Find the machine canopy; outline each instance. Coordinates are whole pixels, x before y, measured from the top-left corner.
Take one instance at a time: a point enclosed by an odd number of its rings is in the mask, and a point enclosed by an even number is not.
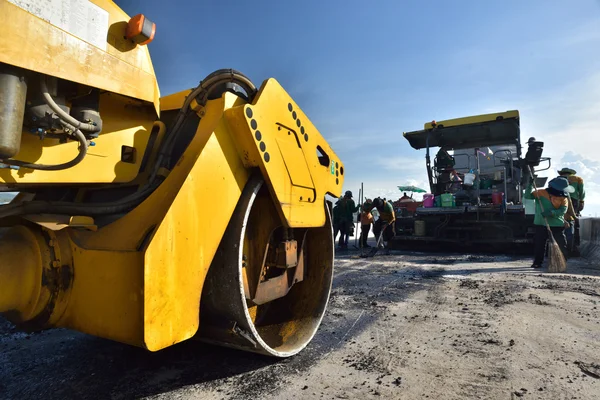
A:
[[[519,144],[520,133],[519,120],[519,112],[515,110],[502,113],[497,113],[454,119],[443,121],[426,123],[423,130],[403,133],[413,149],[422,149],[428,147],[442,147],[446,149],[459,149],[484,147],[506,144]],[[426,142],[429,135],[429,143]]]

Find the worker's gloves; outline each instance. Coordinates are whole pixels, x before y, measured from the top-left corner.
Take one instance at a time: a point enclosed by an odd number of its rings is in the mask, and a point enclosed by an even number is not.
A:
[[[583,211],[584,207],[584,201],[580,201],[579,204],[579,208],[578,206],[579,210],[578,210],[579,212]]]

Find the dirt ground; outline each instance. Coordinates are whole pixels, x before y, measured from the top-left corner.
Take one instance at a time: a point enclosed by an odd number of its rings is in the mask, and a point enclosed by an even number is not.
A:
[[[600,269],[582,260],[570,261],[568,274],[552,274],[529,268],[530,259],[500,256],[396,253],[362,260],[354,253],[338,254],[333,289],[328,310],[320,330],[309,347],[295,357],[279,360],[206,345],[190,341],[154,354],[132,347],[64,330],[56,330],[30,335],[15,332],[6,321],[0,320],[0,399],[122,399],[139,398],[162,399],[367,399],[375,398],[406,399],[600,399]]]

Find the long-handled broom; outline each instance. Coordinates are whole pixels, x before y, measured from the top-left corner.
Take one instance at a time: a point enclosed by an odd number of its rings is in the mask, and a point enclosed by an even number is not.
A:
[[[566,261],[564,255],[554,237],[547,219],[544,215],[544,219],[547,229],[550,243],[549,252],[549,257],[548,272],[555,273],[566,272]],[[529,167],[531,174],[532,182],[535,190],[538,190],[535,183],[535,178],[531,169],[531,167]],[[540,207],[543,215],[545,211],[541,201],[536,196],[537,202]]]
[[[382,229],[376,243],[375,247],[370,250],[369,252],[361,254],[361,258],[367,258],[374,257],[376,253],[377,253],[379,249],[379,244],[380,246],[383,237],[383,233],[387,227],[383,229]]]

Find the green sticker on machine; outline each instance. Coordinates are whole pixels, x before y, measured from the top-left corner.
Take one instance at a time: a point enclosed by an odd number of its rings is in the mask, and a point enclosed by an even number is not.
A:
[[[334,175],[335,175],[335,161],[332,161],[331,164],[331,174]]]

